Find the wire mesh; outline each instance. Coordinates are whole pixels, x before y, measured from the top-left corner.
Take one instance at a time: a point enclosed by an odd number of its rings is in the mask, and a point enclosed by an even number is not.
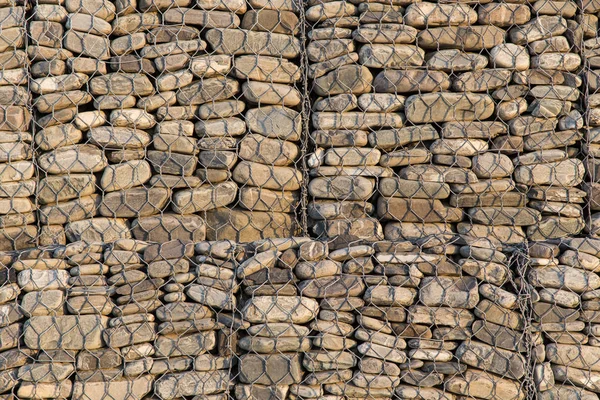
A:
[[[597,1],[225,0],[0,0],[0,399],[164,400],[403,399],[444,400],[481,399],[598,399],[600,262],[597,162],[600,122]]]

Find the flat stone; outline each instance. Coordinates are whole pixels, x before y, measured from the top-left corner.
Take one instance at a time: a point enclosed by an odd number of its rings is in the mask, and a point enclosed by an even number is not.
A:
[[[300,359],[300,355],[296,353],[284,353],[282,354],[261,355],[253,354],[247,354],[242,356],[239,361],[240,375],[239,377],[241,382],[257,384],[264,384],[269,385],[276,384],[287,384],[300,383],[302,377]]]
[[[194,356],[206,353],[214,348],[216,344],[216,337],[214,331],[206,331],[182,336],[158,336],[155,342],[155,346],[157,355],[164,357],[189,356]]]
[[[478,9],[478,22],[482,24],[486,24],[504,27],[509,27],[515,25],[522,25],[526,23],[530,20],[531,14],[530,8],[523,4],[501,3],[490,3],[486,4],[482,4]]]
[[[460,308],[474,308],[479,301],[478,285],[475,278],[467,277],[458,278],[441,276],[439,277],[426,277],[421,281],[419,295],[420,301],[427,306],[444,306]]]
[[[249,110],[246,114],[246,121],[248,126],[251,131],[272,138],[276,138],[295,141],[299,140],[302,127],[301,117],[299,113],[289,108],[277,106],[267,106]]]
[[[467,25],[474,24],[477,20],[477,14],[474,9],[465,4],[444,4],[422,3],[415,3],[408,6],[404,14],[404,22],[409,25],[418,28],[425,28],[437,26],[460,25]]]
[[[293,12],[264,9],[260,9],[258,10],[251,10],[245,13],[241,24],[241,28],[256,31],[279,33],[290,35],[297,35],[299,28],[299,19]]]
[[[206,212],[206,238],[209,240],[221,240],[225,239],[232,240],[239,242],[251,242],[259,239],[289,237],[297,233],[298,227],[291,214],[276,212],[248,211],[233,209],[215,209]]]
[[[262,164],[246,161],[239,162],[233,172],[233,179],[238,183],[275,190],[298,190],[303,180],[300,171],[289,167],[267,166]]]
[[[68,30],[65,34],[63,41],[64,48],[66,49],[82,55],[102,60],[108,60],[110,57],[110,42],[107,37],[99,36],[74,30]]]
[[[247,301],[242,310],[245,319],[253,323],[283,322],[300,323],[308,322],[316,316],[318,309],[318,303],[314,300],[304,297],[280,297],[258,296]]]
[[[522,183],[528,185],[555,185],[563,187],[574,186],[578,185],[583,180],[584,168],[583,163],[577,159],[570,159],[562,161],[549,163],[537,164],[529,166],[518,166],[515,170],[515,179],[518,183]]]
[[[258,32],[235,29],[211,29],[206,32],[206,40],[217,54],[230,54],[235,55],[244,54],[263,55],[277,57],[281,57],[290,59],[298,56],[300,51],[300,43],[298,39],[287,35],[276,33]]]
[[[242,87],[242,92],[245,98],[252,103],[269,104],[279,104],[291,107],[297,106],[301,101],[301,94],[297,89],[291,86],[282,84],[250,81],[244,83]]]
[[[90,92],[94,95],[130,95],[145,96],[153,94],[154,89],[152,84],[146,75],[140,74],[126,73],[116,72],[92,78],[89,82]]]
[[[453,93],[429,93],[427,94],[410,96],[406,99],[405,106],[407,119],[414,123],[444,122],[457,120],[464,121],[487,119],[493,112],[493,101],[489,95],[483,95],[468,93],[463,94]]]
[[[299,67],[295,64],[284,59],[261,55],[244,55],[235,58],[234,65],[234,71],[237,78],[245,80],[253,80],[266,82],[285,83],[293,83],[299,80],[301,75]]]
[[[334,277],[327,277],[319,278],[303,281],[299,284],[299,289],[303,295],[314,298],[335,297],[356,296],[361,294],[364,290],[365,286],[360,277],[349,275]]]
[[[98,209],[99,214],[106,217],[125,218],[138,217],[143,217],[155,214],[162,210],[169,200],[170,191],[165,188],[152,188],[148,189],[140,187],[117,191],[108,193],[104,195],[101,203]]]
[[[520,354],[498,348],[493,347],[483,343],[472,341],[465,341],[456,351],[456,356],[463,362],[471,366],[495,373],[501,376],[505,376],[514,379],[520,379],[525,373],[525,360]]]
[[[202,185],[196,188],[178,191],[173,197],[173,212],[180,214],[188,214],[226,206],[234,201],[237,195],[237,185],[233,182],[223,182],[225,183],[214,185]]]
[[[82,240],[92,242],[111,242],[123,238],[130,238],[130,232],[126,220],[117,218],[102,218],[99,217],[95,218],[72,222],[65,226],[65,233],[71,242]]]
[[[364,44],[359,51],[359,60],[364,66],[374,68],[383,68],[398,69],[417,66],[421,66],[424,62],[425,52],[417,46],[400,44]]]
[[[396,197],[388,198],[380,197],[377,203],[377,214],[380,218],[410,222],[441,222],[445,221],[452,222],[457,222],[463,219],[463,211],[460,209],[445,207],[439,200],[419,199],[405,199]]]
[[[413,69],[407,69],[405,70],[385,70],[379,73],[373,81],[373,87],[376,92],[387,93],[406,93],[415,92],[420,89],[424,92],[431,92],[444,90],[450,88],[450,80],[447,74],[442,71],[432,71]]]
[[[469,369],[463,373],[452,377],[447,380],[444,385],[447,391],[461,395],[468,396],[476,396],[489,397],[498,396],[505,398],[521,399],[525,397],[525,393],[518,382],[514,380],[502,378],[498,376],[487,374],[483,371],[476,369]]]
[[[55,317],[47,316],[33,316],[25,323],[24,330],[24,339],[26,344],[29,348],[49,350],[56,349],[69,349],[76,350],[101,348],[103,344],[101,337],[103,329],[107,327],[108,317],[92,315],[85,315],[83,316],[59,316]],[[76,325],[78,329],[73,329]]]
[[[374,78],[366,66],[344,65],[325,75],[315,79],[315,84],[313,89],[316,94],[322,96],[328,96],[351,92],[357,94],[364,93],[370,90]]]
[[[563,18],[559,16],[548,16],[542,15],[518,27],[514,27],[509,31],[509,35],[513,43],[520,45],[524,45],[534,41],[549,38],[553,36],[559,36],[567,30],[567,21]]]
[[[135,379],[116,380],[108,382],[76,381],[73,386],[73,392],[72,397],[78,399],[82,399],[87,397],[91,400],[99,400],[108,395],[117,399],[123,397],[123,394],[127,393],[140,398],[149,393],[153,388],[153,378],[149,375],[133,378]]]
[[[196,105],[212,101],[224,100],[230,98],[239,91],[239,83],[235,80],[224,77],[217,77],[213,78],[208,78],[190,85],[182,88],[177,91],[177,96],[178,104],[183,105]]]
[[[418,42],[420,46],[426,49],[453,48],[460,49],[466,51],[479,51],[483,49],[489,49],[504,42],[505,31],[500,28],[493,26],[469,26],[469,27],[459,26],[453,26],[423,29],[418,35]]]

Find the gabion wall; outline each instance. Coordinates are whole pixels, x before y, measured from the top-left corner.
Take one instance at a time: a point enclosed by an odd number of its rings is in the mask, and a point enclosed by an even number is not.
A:
[[[599,400],[600,386],[600,9],[600,1],[381,0],[0,0],[0,399],[151,400],[309,400],[410,399],[423,400]]]

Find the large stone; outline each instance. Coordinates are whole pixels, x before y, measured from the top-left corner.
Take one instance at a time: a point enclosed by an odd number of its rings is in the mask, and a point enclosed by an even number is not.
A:
[[[261,355],[255,354],[246,354],[241,356],[239,362],[240,381],[246,383],[270,385],[278,384],[279,385],[288,385],[302,382],[302,371],[299,353],[282,353],[280,354]]]
[[[299,285],[300,292],[305,296],[313,298],[318,298],[358,296],[364,291],[365,285],[360,277],[351,275],[342,275],[344,276],[324,277],[302,281]]]
[[[379,73],[375,78],[373,82],[374,91],[385,93],[405,93],[414,92],[421,90],[424,92],[432,92],[444,90],[450,88],[450,81],[449,77],[445,72],[439,71],[431,71],[416,69],[408,69],[404,70],[385,70]]]
[[[213,78],[207,78],[184,87],[177,91],[177,96],[178,104],[183,105],[195,105],[205,103],[211,101],[225,100],[231,97],[239,91],[239,83],[235,80],[224,77],[217,77]]]
[[[148,162],[144,160],[133,160],[122,163],[108,166],[104,169],[100,182],[100,185],[104,191],[111,192],[109,191],[123,190],[142,185],[150,179],[152,174],[150,166]]]
[[[216,344],[216,336],[215,331],[209,331],[211,330],[202,332],[183,335],[159,335],[155,342],[156,354],[161,357],[194,356],[203,354],[215,348]]]
[[[227,54],[236,55],[243,54],[262,55],[287,58],[289,59],[297,57],[300,53],[300,41],[292,36],[277,33],[259,32],[249,31],[238,29],[210,29],[206,34],[206,40],[217,54]]]
[[[110,57],[110,40],[105,36],[100,36],[89,33],[80,32],[75,30],[68,30],[65,35],[63,41],[64,48],[66,49],[82,55],[103,60],[108,60]]]
[[[258,10],[251,10],[245,13],[241,24],[241,28],[256,31],[279,33],[290,35],[297,35],[300,26],[298,17],[293,12],[264,9],[260,9]]]
[[[37,158],[40,167],[47,172],[51,174],[78,173],[83,173],[98,172],[108,165],[108,161],[102,150],[92,145],[83,144],[81,145],[65,146],[44,154]]]
[[[438,277],[426,277],[421,280],[419,295],[419,299],[424,305],[433,307],[444,306],[458,308],[474,308],[479,301],[479,297],[477,279],[470,277],[452,277],[440,276]]]
[[[529,280],[534,286],[541,287],[561,289],[566,290],[571,290],[577,293],[594,290],[600,287],[600,277],[595,273],[563,265],[555,266],[538,267],[531,270],[528,275]]]
[[[152,84],[147,76],[142,74],[126,73],[117,72],[95,77],[89,81],[90,92],[94,95],[128,95],[147,96],[153,94],[154,89]]]
[[[304,297],[266,296],[255,296],[247,301],[242,309],[242,313],[245,319],[252,323],[286,322],[291,323],[305,323],[315,318],[317,314],[319,306],[315,300]]]
[[[283,83],[293,83],[299,80],[301,76],[301,71],[298,65],[284,59],[275,57],[254,55],[243,55],[235,58],[234,65],[234,71],[237,78],[245,80],[252,80],[268,82]]]
[[[461,94],[457,93],[427,93],[429,94],[414,95],[407,98],[405,104],[406,116],[408,120],[414,123],[448,122],[453,121],[462,121],[483,120],[491,116],[494,110],[494,104],[493,100],[489,95],[483,94],[465,93]]]
[[[583,162],[578,159],[569,159],[564,161],[518,166],[515,170],[514,177],[517,182],[527,185],[549,185],[563,187],[575,186],[581,183],[584,178],[585,170]]]
[[[232,240],[238,242],[250,242],[261,239],[289,237],[297,234],[299,227],[296,220],[292,215],[279,212],[246,211],[234,209],[225,209],[220,209],[210,210],[206,212],[206,238],[209,240]]]
[[[113,380],[109,382],[76,381],[73,386],[73,392],[71,398],[79,400],[87,399],[88,400],[101,400],[106,398],[107,396],[115,400],[124,400],[132,398],[140,399],[147,395],[153,388],[153,377],[148,375],[121,380]]]
[[[406,199],[394,197],[390,198],[380,197],[377,203],[377,214],[380,218],[408,222],[457,222],[462,220],[463,216],[463,209],[445,207],[439,200],[431,199]]]
[[[421,47],[428,49],[453,48],[468,51],[480,51],[484,49],[489,49],[504,42],[505,31],[498,27],[487,25],[474,25],[472,26],[451,26],[425,29],[420,32],[418,36],[418,42]]]
[[[373,77],[369,69],[364,66],[356,65],[344,65],[321,77],[315,79],[313,90],[317,95],[324,96],[328,96],[346,93],[354,93],[358,94],[368,92],[373,81]]]
[[[231,380],[229,370],[219,370],[203,372],[197,371],[192,371],[164,374],[155,384],[155,390],[157,395],[162,399],[178,399],[187,396],[206,396],[226,390]]]
[[[237,182],[241,185],[247,185],[269,189],[285,191],[290,190],[296,190],[300,189],[303,179],[301,172],[294,168],[288,167],[270,166],[248,161],[241,161],[235,168],[233,172],[233,180]]]
[[[504,378],[476,369],[469,369],[461,374],[457,374],[446,381],[444,386],[447,391],[468,397],[506,399],[521,400],[525,399],[525,392],[522,388],[520,382],[512,379]]]
[[[284,166],[292,164],[297,158],[300,151],[297,145],[287,141],[269,138],[259,134],[247,134],[239,143],[239,157],[245,160],[269,165],[280,166]]]
[[[204,304],[213,308],[218,308],[226,310],[233,310],[236,306],[236,299],[232,292],[226,292],[215,288],[202,285],[191,285],[186,292],[191,299],[201,304]]]
[[[438,4],[425,2],[427,3],[415,3],[408,6],[404,15],[404,22],[409,25],[418,28],[425,28],[438,26],[461,25],[467,25],[474,24],[477,20],[477,12],[467,4]]]
[[[525,366],[526,362],[523,356],[517,353],[488,345],[484,343],[473,341],[465,341],[456,349],[456,357],[462,362],[468,365],[512,379],[521,379],[525,373]]]
[[[414,290],[401,287],[380,285],[382,286],[369,287],[364,294],[364,298],[367,303],[378,306],[389,306],[398,307],[411,305],[414,301],[416,294]],[[382,344],[386,343],[379,343]]]
[[[509,33],[510,38],[513,43],[520,45],[525,45],[532,42],[552,37],[559,36],[567,30],[567,20],[560,16],[551,16],[541,15],[525,24],[513,27]]]
[[[84,220],[72,222],[65,226],[65,232],[68,239],[72,242],[83,240],[91,242],[112,242],[118,239],[126,238],[130,238],[131,236],[127,220],[119,218],[92,218]]]
[[[267,137],[295,141],[299,140],[302,129],[302,121],[300,113],[292,109],[281,106],[263,106],[263,107],[251,109],[246,113],[246,123],[251,131]]]
[[[40,180],[37,190],[36,196],[41,204],[49,204],[61,202],[67,200],[81,198],[91,195],[95,192],[95,176],[91,174],[68,174],[70,175],[48,176]]]
[[[32,349],[48,350],[59,349],[71,350],[92,349],[100,348],[103,346],[102,335],[103,330],[107,327],[108,319],[107,317],[95,315],[84,315],[80,316],[33,316],[24,324],[24,341],[27,346]]]
[[[417,46],[400,44],[367,44],[362,46],[359,52],[359,59],[360,63],[367,67],[374,68],[381,68],[398,69],[421,66],[424,63],[425,51]]]
[[[232,181],[212,185],[203,185],[196,188],[178,191],[173,197],[173,211],[179,214],[189,214],[227,206],[236,200],[238,186]]]
[[[240,20],[238,16],[229,12],[214,10],[207,11],[182,7],[168,9],[163,15],[164,21],[167,23],[181,25],[195,25],[207,28],[234,28],[240,25]]]
[[[111,192],[105,194],[98,209],[99,214],[106,217],[123,218],[143,217],[159,213],[162,210],[169,200],[170,193],[169,189],[157,187],[151,188],[137,187],[124,190]]]
[[[590,371],[600,371],[600,363],[598,363],[598,348],[593,346],[589,346],[566,344],[553,343],[546,345],[546,350],[547,360],[555,364],[568,366],[575,368],[584,369]]]
[[[374,189],[374,180],[359,176],[336,176],[332,177],[318,177],[311,180],[308,186],[309,195],[319,198],[338,200],[366,200],[370,198]]]

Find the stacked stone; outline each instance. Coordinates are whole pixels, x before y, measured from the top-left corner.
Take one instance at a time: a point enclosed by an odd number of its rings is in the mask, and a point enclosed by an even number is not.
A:
[[[69,353],[75,368],[72,397],[80,397],[89,391],[93,392],[92,398],[102,398],[103,395],[116,396],[123,391],[128,391],[140,396],[147,394],[152,388],[152,377],[143,374],[151,365],[152,360],[140,359],[146,356],[138,338],[146,334],[147,328],[140,325],[133,334],[134,325],[127,318],[132,312],[120,302],[121,297],[111,298],[116,292],[122,291],[125,284],[132,277],[123,273],[140,267],[140,257],[130,255],[131,240],[116,242],[112,244],[77,242],[58,248],[54,253],[54,257],[63,257],[70,266],[69,288],[67,292],[66,305],[67,312],[91,324],[93,320],[101,324],[99,345],[87,343],[87,334],[83,331],[83,343],[80,351]],[[139,316],[144,313],[136,309]],[[115,308],[115,299],[118,304]]]
[[[146,73],[155,76],[156,94],[138,103],[138,107],[153,115],[156,122],[153,132],[152,142],[147,154],[148,167],[147,186],[172,191],[171,206],[167,213],[154,217],[139,216],[133,223],[135,237],[147,241],[185,240],[200,241],[206,238],[206,226],[203,218],[195,214],[219,207],[225,207],[235,200],[237,185],[232,182],[229,170],[236,163],[235,137],[245,132],[245,123],[236,116],[244,109],[244,104],[232,98],[239,92],[239,83],[227,76],[233,66],[229,55],[211,55],[205,38],[209,29],[237,28],[247,5],[242,1],[212,1],[201,0],[194,2],[144,1],[137,5],[139,13],[156,15],[160,22],[145,35],[146,48],[142,45],[137,55]],[[212,138],[201,140],[208,131]]]
[[[598,399],[599,388],[595,380],[600,370],[598,359],[598,327],[599,315],[598,305],[600,282],[600,277],[597,273],[600,266],[600,241],[592,238],[567,238],[560,248],[556,245],[545,243],[537,243],[530,247],[531,266],[527,276],[529,284],[535,289],[533,298],[533,328],[540,336],[535,342],[536,346],[534,354],[536,363],[533,376],[540,399],[563,398],[575,398]]]
[[[359,398],[367,395],[370,389],[372,395],[381,394],[383,390],[376,387],[369,389],[368,381],[374,377],[361,363],[362,372],[353,371],[357,365],[356,350],[360,355],[378,357],[372,353],[382,352],[378,344],[362,343],[369,332],[386,331],[387,324],[379,320],[383,315],[373,315],[363,310],[365,314],[357,313],[365,303],[363,296],[373,265],[371,258],[373,250],[370,246],[353,246],[330,251],[326,242],[311,241],[302,245],[299,250],[299,257],[301,261],[293,271],[300,280],[298,286],[302,296],[315,299],[319,304],[319,312],[317,318],[310,324],[313,350],[305,355],[304,365],[311,374],[305,378],[305,382],[317,388],[314,392],[340,396],[344,395]],[[364,330],[355,329],[356,325],[363,326]]]
[[[512,399],[522,398],[525,394],[521,386],[527,363],[521,353],[527,350],[524,340],[524,322],[519,311],[515,290],[509,283],[515,278],[509,268],[507,256],[500,251],[502,247],[498,241],[462,236],[452,240],[439,236],[420,241],[416,245],[408,241],[392,242],[380,242],[368,247],[373,252],[374,274],[364,277],[368,287],[364,295],[365,307],[359,308],[359,324],[353,335],[359,340],[358,352],[362,354],[359,364],[360,374],[355,374],[353,382],[371,390],[379,390],[382,396],[393,394],[400,398],[452,398],[460,396],[479,398],[491,398],[501,393]]]
[[[578,7],[574,2],[554,3],[539,2],[531,5],[531,20],[525,23],[519,19],[508,33],[517,72],[513,73],[512,84],[505,93],[515,90],[511,96],[519,98],[511,101],[524,102],[520,109],[519,116],[508,121],[510,134],[518,139],[518,146],[514,148],[522,153],[513,159],[515,167],[514,178],[520,190],[527,193],[529,207],[542,213],[541,219],[526,229],[527,240],[536,241],[561,238],[578,234],[584,227],[583,212],[580,203],[584,202],[585,193],[577,187],[584,179],[584,163],[580,159],[580,142],[582,138],[583,119],[579,108],[581,79],[577,74],[581,64],[579,52],[583,35],[580,23],[574,18]],[[525,69],[528,62],[530,70]]]
[[[0,3],[0,167],[0,251],[20,250],[35,246],[38,233],[35,214],[36,208],[35,201],[30,197],[35,193],[36,183],[34,176],[32,137],[30,129],[31,115],[31,101],[29,91],[27,87],[29,74],[28,70],[29,62],[26,50],[26,7],[21,0],[9,0]]]
[[[249,244],[246,252],[247,258],[237,267],[236,274],[242,286],[243,291],[240,296],[240,306],[241,318],[245,324],[240,332],[239,347],[238,383],[235,388],[235,398],[239,400],[249,400],[257,398],[305,398],[318,397],[323,393],[319,391],[320,386],[310,377],[319,375],[329,356],[325,351],[319,355],[311,350],[311,341],[309,337],[313,322],[319,311],[319,305],[317,301],[304,295],[298,286],[295,271],[303,262],[299,259],[302,252],[301,248],[312,241],[308,238],[293,238],[265,240]],[[305,369],[308,373],[305,378]]]
[[[75,371],[75,355],[86,346],[97,348],[103,345],[100,339],[101,329],[105,323],[102,319],[94,317],[90,318],[68,315],[66,304],[67,293],[71,285],[70,281],[69,266],[64,253],[59,251],[34,249],[20,254],[18,260],[14,262],[10,271],[14,274],[21,293],[15,311],[29,319],[25,321],[22,334],[24,346],[28,350],[23,354],[31,357],[27,364],[18,369],[21,383],[15,393],[20,398],[61,397],[65,398],[71,395],[73,386],[72,377]],[[90,333],[89,342],[84,343],[85,339],[77,334],[68,334],[65,329],[73,329],[75,324],[81,324],[81,332]],[[4,311],[5,315],[11,320],[11,314]]]
[[[296,37],[301,32],[297,4],[290,0],[276,1],[252,0],[241,21],[228,27],[209,29],[205,36],[215,59],[225,60],[228,67],[222,71],[223,77],[231,69],[227,80],[232,95],[241,93],[241,101],[214,102],[226,98],[220,90],[217,97],[209,92],[198,112],[200,119],[195,126],[201,150],[199,154],[200,168],[198,173],[205,182],[206,190],[215,200],[206,208],[207,240],[234,240],[238,242],[249,242],[263,238],[282,238],[291,236],[299,230],[293,214],[299,201],[303,177],[298,168],[302,127],[301,104],[303,99],[297,87],[302,76],[299,62],[301,43]],[[226,8],[235,8],[234,2],[222,1]],[[246,4],[242,1],[238,8],[245,10]],[[208,195],[199,192],[197,196],[204,197]]]
[[[148,267],[149,274],[153,279],[164,282],[161,289],[166,293],[162,298],[163,304],[156,311],[158,336],[155,342],[156,353],[152,373],[158,376],[155,386],[155,393],[162,399],[174,399],[188,396],[224,398],[231,383],[230,371],[235,360],[232,356],[235,350],[230,344],[234,341],[232,313],[237,306],[235,294],[237,290],[234,274],[235,264],[231,259],[235,254],[235,244],[228,242],[200,242],[195,245],[198,255],[194,258],[194,246],[192,242],[173,241],[157,245],[148,246],[144,254],[145,260],[150,263]]]
[[[519,295],[522,291],[518,273],[512,263],[522,260],[520,249],[492,238],[480,238],[461,236],[456,243],[458,247],[458,269],[453,272],[447,270],[449,276],[426,277],[421,282],[419,293],[422,302],[429,306],[445,306],[449,317],[444,328],[433,330],[433,338],[440,338],[449,349],[455,346],[453,362],[439,364],[439,373],[445,374],[444,386],[446,390],[457,395],[479,398],[488,398],[500,395],[512,399],[522,398],[527,395],[523,383],[528,368],[529,338],[522,307],[524,298]],[[446,260],[447,268],[453,264],[451,260]],[[447,340],[463,341],[451,344]],[[460,276],[453,276],[458,272]]]
[[[98,105],[102,99],[93,97],[104,94],[94,76],[108,73],[106,62],[110,57],[109,35],[112,30],[110,22],[115,18],[115,6],[108,1],[71,0],[67,2],[46,2],[36,5],[33,10],[33,20],[29,26],[31,69],[32,78],[31,91],[38,96],[32,101],[37,111],[35,143],[40,176],[37,195],[40,206],[39,217],[42,237],[47,237],[43,244],[66,244],[70,223],[76,232],[85,225],[91,226],[98,231],[125,228],[124,222],[116,220],[94,221],[90,219],[96,215],[103,199],[96,193],[96,184],[100,184],[94,173],[101,173],[108,164],[108,159],[103,150],[111,140],[111,132],[99,127],[107,122],[107,117]],[[87,111],[91,107],[99,110]],[[94,132],[97,128],[105,131]],[[109,80],[110,76],[101,79]]]
[[[365,9],[348,2],[338,1],[330,2],[310,1],[305,12],[306,18],[312,26],[308,34],[307,56],[309,61],[308,78],[312,79],[311,91],[314,96],[311,139],[315,150],[307,160],[311,178],[308,190],[312,201],[309,205],[308,216],[314,221],[313,233],[319,236],[329,237],[342,236],[348,242],[359,240],[381,240],[383,236],[381,225],[373,216],[374,207],[368,201],[375,192],[375,178],[379,176],[391,176],[392,172],[386,162],[380,166],[381,150],[368,146],[368,129],[375,127],[402,128],[404,116],[396,112],[404,107],[404,97],[393,94],[372,95],[373,75],[368,66],[379,68],[382,61],[370,56],[376,49],[369,48],[372,44],[365,44],[360,55],[356,50],[360,44],[370,42],[377,33],[371,25],[364,28],[368,31],[352,30],[359,25],[359,10],[364,11],[370,6],[387,10],[391,9],[390,18],[402,21],[402,15],[395,8],[379,4],[364,4]],[[359,65],[359,57],[364,63],[368,58],[374,64]]]

